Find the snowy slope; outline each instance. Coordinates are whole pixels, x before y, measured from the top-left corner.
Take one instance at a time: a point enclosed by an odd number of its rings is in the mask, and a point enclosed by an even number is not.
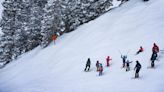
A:
[[[32,51],[23,55],[18,60],[11,63],[3,69],[0,70],[0,92],[164,92],[164,87],[163,89],[164,81],[164,60],[162,52],[158,55],[160,56],[159,61],[156,61],[156,69],[147,69],[150,63],[149,61],[151,54],[151,49],[154,42],[158,44],[161,50],[164,50],[164,43],[163,39],[164,33],[164,5],[164,0],[151,0],[145,3],[140,0],[131,0],[119,8],[113,10],[107,13],[95,20],[81,26],[75,31],[64,35],[58,38],[55,45],[53,43],[48,47],[43,50],[39,47]],[[121,69],[122,62],[119,51],[120,50],[122,54],[126,54],[129,50],[128,59],[131,61],[139,60],[142,65],[142,69],[140,73],[141,77],[142,78],[133,80],[131,79],[134,75],[133,69],[129,72],[125,72],[125,69]],[[96,60],[100,60],[104,66],[104,75],[99,77],[95,67]],[[92,63],[90,72],[84,72],[85,63],[88,57],[90,57]],[[113,59],[109,68],[105,67],[105,59],[109,54]],[[144,52],[136,56],[134,54],[142,44]],[[135,62],[131,63],[131,68],[134,68]]]

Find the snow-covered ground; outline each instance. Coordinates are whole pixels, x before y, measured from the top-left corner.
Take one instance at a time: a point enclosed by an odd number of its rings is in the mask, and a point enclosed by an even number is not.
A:
[[[8,65],[4,68],[0,70],[0,92],[164,92],[164,87],[163,89],[164,81],[164,55],[161,50],[159,54],[159,61],[155,61],[156,67],[155,69],[146,69],[150,64],[151,49],[154,42],[155,42],[159,45],[160,49],[164,51],[164,43],[163,39],[164,33],[164,0],[151,0],[148,2],[142,2],[142,0],[131,0],[120,7],[113,10],[103,15],[97,19],[81,26],[75,31],[68,34],[65,34],[57,39],[55,46],[53,43],[45,49],[38,47],[34,50],[23,55],[18,60],[14,61]],[[122,61],[120,56],[119,49],[123,55],[128,53],[128,59],[131,61],[139,60],[142,65],[142,68],[140,74],[141,78],[137,79],[131,79],[134,75],[134,71],[135,61],[131,65],[131,71],[125,73],[125,69],[121,69]],[[103,76],[98,76],[98,72],[96,70],[95,64],[98,59],[103,63],[104,67],[104,72]],[[86,59],[90,57],[92,63],[90,72],[83,72],[86,63]],[[105,58],[109,55],[112,57],[111,66],[106,68],[105,64]],[[144,52],[138,55],[134,55],[140,46],[143,46]]]

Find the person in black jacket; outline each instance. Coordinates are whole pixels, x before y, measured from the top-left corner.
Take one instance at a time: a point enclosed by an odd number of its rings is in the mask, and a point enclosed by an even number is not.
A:
[[[99,64],[100,64],[98,60],[97,59],[96,66],[98,72],[99,70]]]
[[[155,61],[157,57],[157,53],[153,53],[150,60],[151,60],[151,67],[153,68],[155,66],[154,61]]]
[[[85,69],[86,72],[86,70],[89,71],[91,63],[90,58],[88,58]]]
[[[141,68],[141,65],[137,59],[136,64],[134,69],[135,71],[135,78],[139,78],[139,72]]]

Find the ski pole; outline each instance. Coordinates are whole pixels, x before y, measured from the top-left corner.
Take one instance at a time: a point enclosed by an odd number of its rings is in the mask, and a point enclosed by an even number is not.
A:
[[[126,55],[128,55],[128,53],[132,50],[129,49]]]
[[[133,75],[135,79],[135,74],[136,70],[134,67],[133,71],[134,69],[133,74]]]
[[[121,51],[119,49],[118,52],[122,55]]]

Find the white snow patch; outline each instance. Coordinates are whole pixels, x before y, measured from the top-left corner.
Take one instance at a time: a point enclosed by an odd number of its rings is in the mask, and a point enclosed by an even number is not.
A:
[[[0,92],[164,92],[164,87],[163,89],[164,81],[164,61],[163,55],[160,51],[159,57],[160,55],[159,61],[155,61],[156,69],[146,69],[150,64],[149,60],[152,53],[151,50],[153,43],[156,42],[159,46],[161,50],[164,50],[164,43],[163,39],[164,33],[164,15],[164,0],[149,0],[149,2],[142,2],[142,0],[131,0],[120,7],[108,12],[97,19],[81,26],[77,30],[70,33],[64,35],[57,39],[56,44],[53,43],[48,47],[43,50],[39,47],[32,51],[21,56],[18,60],[11,63],[4,68],[0,70]],[[118,50],[120,50],[122,54],[126,54],[129,50],[128,59],[133,62],[131,65],[131,71],[125,73],[125,69],[121,69],[122,61]],[[135,60],[139,60],[142,65],[142,68],[140,74],[141,78],[134,80],[130,79],[135,75],[133,69],[135,65]],[[103,63],[104,67],[104,76],[98,76],[98,72],[96,70],[95,64],[97,60]],[[90,57],[92,63],[90,72],[83,72],[86,63],[86,59]],[[105,58],[109,55],[112,57],[111,66],[109,67],[105,67]],[[134,55],[140,46],[143,46],[144,52],[136,56]]]

